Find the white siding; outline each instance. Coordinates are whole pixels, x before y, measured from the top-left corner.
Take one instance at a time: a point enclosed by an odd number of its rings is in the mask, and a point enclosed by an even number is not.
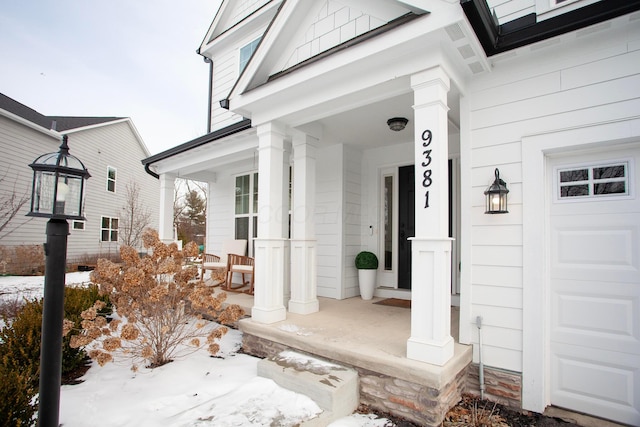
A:
[[[497,16],[500,24],[511,21],[531,13],[535,13],[536,9],[536,0],[488,0],[487,2],[491,11]]]
[[[472,305],[468,319],[474,321],[476,316],[483,316],[483,362],[491,366],[517,371],[522,371],[522,324],[523,296],[523,233],[522,229],[523,185],[537,186],[545,183],[522,183],[522,140],[524,136],[633,117],[640,111],[640,51],[637,44],[618,41],[615,33],[608,39],[598,35],[588,36],[572,44],[540,50],[529,48],[530,56],[513,61],[506,59],[495,63],[492,73],[477,80],[469,92],[469,141],[471,145],[469,206],[472,240],[470,286],[463,290],[463,296]],[[484,190],[492,182],[494,167],[499,167],[501,176],[507,183],[509,190],[509,215],[484,215]],[[461,321],[461,338],[463,342],[477,342],[477,329],[473,323]]]
[[[344,153],[342,145],[334,145],[327,148],[319,149],[317,153],[317,172],[316,183],[317,187],[316,202],[315,224],[317,243],[317,292],[318,296],[334,298],[341,298],[343,253],[343,210],[342,199]]]
[[[215,55],[214,60],[214,77],[212,93],[212,130],[220,129],[242,120],[242,116],[233,113],[221,107],[219,101],[227,98],[239,76],[239,49],[262,35],[266,28],[261,29],[247,34],[241,38],[228,49]]]
[[[344,228],[343,275],[342,298],[347,298],[359,295],[358,275],[354,264],[356,255],[362,250],[362,225],[361,221],[362,189],[362,152],[358,150],[346,147],[343,168],[344,183],[342,201],[344,208],[343,216]]]

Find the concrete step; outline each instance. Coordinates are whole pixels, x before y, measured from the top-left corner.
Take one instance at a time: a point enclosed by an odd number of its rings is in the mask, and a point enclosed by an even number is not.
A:
[[[303,394],[314,400],[323,411],[321,416],[303,424],[305,426],[325,425],[337,419],[352,414],[357,408],[359,401],[358,376],[357,371],[320,359],[292,351],[284,351],[274,356],[263,359],[258,363],[258,376],[271,379],[283,388]]]

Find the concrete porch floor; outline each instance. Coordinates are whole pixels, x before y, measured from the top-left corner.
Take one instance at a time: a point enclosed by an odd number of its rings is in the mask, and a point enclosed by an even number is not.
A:
[[[458,343],[459,308],[453,306],[451,310],[451,333],[455,341],[454,357],[442,367],[405,358],[407,341],[410,336],[410,309],[374,304],[384,298],[376,298],[366,301],[356,297],[343,300],[319,298],[320,306],[319,312],[307,315],[300,315],[287,312],[287,320],[267,325],[255,322],[250,317],[239,322],[240,329],[245,333],[285,345],[310,354],[393,377],[439,389],[453,381],[472,360],[472,348]],[[227,302],[240,305],[250,315],[253,302],[253,296],[229,292]]]

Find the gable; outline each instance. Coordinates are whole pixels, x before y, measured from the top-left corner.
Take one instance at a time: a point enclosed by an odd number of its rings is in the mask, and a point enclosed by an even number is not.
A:
[[[269,0],[233,0],[235,1],[224,0],[221,5],[202,44],[203,47],[211,43],[221,35],[238,25],[239,23],[248,18],[268,3],[279,3],[279,1]]]
[[[267,81],[269,77],[287,70],[307,60],[364,35],[404,16],[411,14],[421,14],[427,11],[409,6],[403,2],[387,0],[288,0],[283,5],[264,38],[262,43],[248,67],[247,76],[240,76],[245,81],[239,86],[249,90]]]

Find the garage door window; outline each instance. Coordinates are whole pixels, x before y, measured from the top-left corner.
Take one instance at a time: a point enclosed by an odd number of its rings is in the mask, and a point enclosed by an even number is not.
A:
[[[561,168],[557,169],[556,177],[557,183],[557,200],[570,200],[590,198],[625,196],[630,195],[629,186],[629,161],[624,161],[612,164],[596,165],[589,165],[567,168]]]

